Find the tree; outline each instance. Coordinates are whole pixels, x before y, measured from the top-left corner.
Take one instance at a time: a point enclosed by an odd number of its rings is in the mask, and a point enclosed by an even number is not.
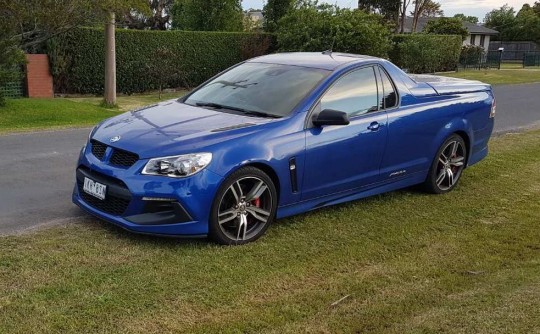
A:
[[[105,74],[104,97],[103,104],[106,106],[116,106],[116,53],[115,30],[116,23],[115,18],[117,13],[125,13],[132,10],[139,10],[143,11],[147,9],[147,2],[144,0],[101,0],[94,2],[100,12],[106,16],[105,27]]]
[[[50,38],[78,26],[93,25],[106,23],[106,29],[107,43],[106,47],[105,104],[116,104],[114,37],[115,18],[116,14],[123,14],[131,10],[137,10],[143,12],[148,8],[147,0],[97,0],[93,1],[79,0],[30,0],[20,1],[0,0],[0,8],[2,8],[2,23],[13,28],[1,35],[0,39],[7,39],[18,44],[20,48],[26,51],[33,51]]]
[[[467,29],[463,25],[462,20],[455,18],[440,18],[435,20],[429,21],[424,28],[423,32],[431,34],[450,35],[458,35],[462,36],[462,39],[465,40],[469,34]]]
[[[162,30],[166,30],[170,26],[171,20],[171,10],[175,0],[148,0],[150,11],[147,13],[134,10],[130,11],[124,15],[119,23],[124,26],[131,29],[141,29]]]
[[[401,4],[401,0],[358,0],[358,9],[362,10],[369,13],[378,14],[382,15],[385,19],[395,25],[397,31],[399,25],[399,21]]]
[[[401,2],[400,13],[400,33],[403,34],[404,32],[406,15],[408,6],[410,5],[411,0],[404,0]]]
[[[305,4],[292,10],[280,20],[277,36],[281,51],[318,51],[331,49],[335,51],[364,54],[385,57],[390,46],[390,29],[381,16],[367,13],[360,10],[340,9],[339,7],[330,5]]]
[[[474,16],[466,16],[465,14],[459,13],[461,14],[455,14],[454,17],[466,22],[475,23],[473,24],[478,24],[479,20],[479,18]]]
[[[195,31],[243,31],[243,14],[240,0],[207,0],[203,1],[197,0],[176,0],[172,9],[172,26],[174,29]]]
[[[531,41],[540,42],[540,12],[537,13],[529,4],[525,4],[516,16],[516,25],[514,28],[514,36],[515,40]]]
[[[414,0],[414,10],[411,14],[413,18],[412,32],[417,32],[417,27],[418,21],[420,17],[432,17],[441,16],[444,12],[440,9],[441,5],[440,4],[431,0]]]
[[[497,9],[493,10],[487,14],[484,20],[486,27],[496,30],[500,33],[496,36],[493,37],[495,38],[508,41],[515,40],[516,31],[515,29],[516,25],[516,21],[515,12],[514,8],[507,5],[505,5]]]
[[[265,20],[263,24],[264,30],[268,32],[275,32],[278,27],[278,21],[290,11],[293,7],[293,0],[269,0],[263,8],[263,15]]]

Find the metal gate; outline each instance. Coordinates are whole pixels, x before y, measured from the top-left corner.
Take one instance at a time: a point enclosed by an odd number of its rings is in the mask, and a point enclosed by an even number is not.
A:
[[[540,52],[528,52],[530,53],[525,53],[523,57],[523,67],[540,67]]]

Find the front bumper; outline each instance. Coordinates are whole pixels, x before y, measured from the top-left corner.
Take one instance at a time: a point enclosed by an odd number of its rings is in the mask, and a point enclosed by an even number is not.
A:
[[[98,159],[91,153],[89,148],[84,148],[80,155],[72,201],[85,211],[99,218],[136,233],[175,236],[199,236],[208,234],[208,223],[212,202],[223,177],[205,169],[196,174],[186,178],[173,178],[161,176],[140,175],[140,172],[148,160],[144,159],[138,161],[132,166],[128,168],[118,168]],[[107,196],[105,202],[89,195],[82,191],[82,184],[84,177],[88,177],[107,186]]]

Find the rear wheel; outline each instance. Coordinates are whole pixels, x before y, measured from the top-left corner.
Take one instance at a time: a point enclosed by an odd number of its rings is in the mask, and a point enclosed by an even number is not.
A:
[[[244,167],[228,177],[220,188],[214,200],[211,210],[211,218],[209,224],[209,236],[215,241],[221,244],[230,245],[243,244],[254,241],[263,235],[275,217],[277,205],[277,194],[272,180],[262,171],[253,167]]]
[[[424,184],[424,188],[428,191],[433,193],[440,194],[451,191],[457,184],[465,167],[467,152],[465,143],[462,137],[456,134],[454,134],[446,140],[437,153],[432,164],[427,178]]]

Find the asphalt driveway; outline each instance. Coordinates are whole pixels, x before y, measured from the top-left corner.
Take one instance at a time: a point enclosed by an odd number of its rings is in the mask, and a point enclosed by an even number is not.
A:
[[[71,221],[76,222],[87,216],[71,202],[71,194],[74,182],[74,169],[79,150],[86,140],[90,129],[70,129],[55,131],[4,135],[0,137],[0,235],[17,233],[43,226],[47,226]],[[534,84],[496,86],[497,110],[495,132],[502,133],[533,127],[540,127],[540,83]]]

